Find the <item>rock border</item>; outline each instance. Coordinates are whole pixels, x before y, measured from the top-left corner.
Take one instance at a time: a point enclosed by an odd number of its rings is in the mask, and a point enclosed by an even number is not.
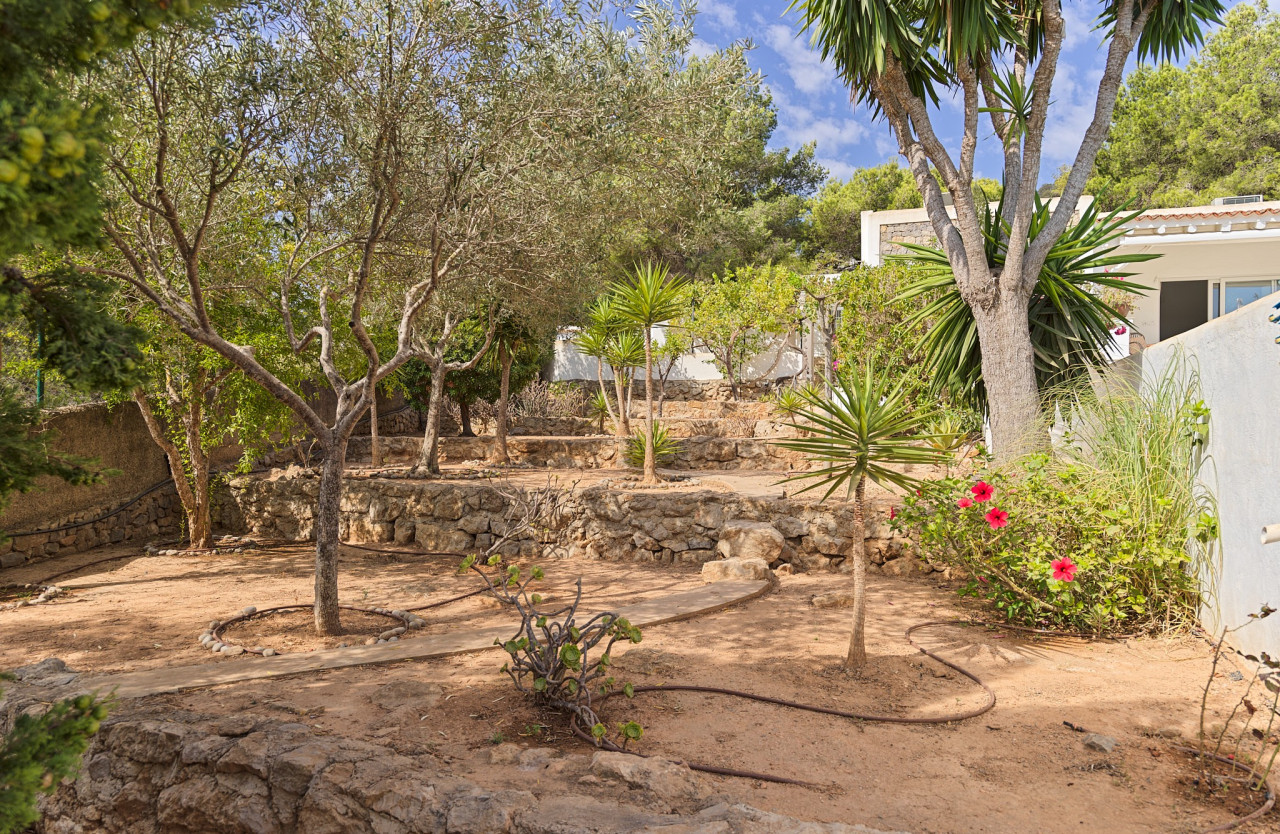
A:
[[[214,620],[210,622],[208,628],[200,634],[198,641],[201,645],[216,654],[235,656],[246,654],[270,657],[283,653],[271,647],[247,647],[222,640],[223,634],[229,626],[271,614],[312,608],[312,604],[298,604],[273,607],[259,610],[256,606],[248,606],[225,620]],[[339,604],[339,609],[383,616],[399,621],[400,625],[382,632],[377,636],[364,639],[364,645],[398,642],[401,636],[414,629],[426,626],[426,620],[410,611],[379,607],[369,608]],[[349,648],[348,644],[343,643],[337,648]]]
[[[34,598],[26,599],[20,599],[10,602],[0,604],[0,611],[13,610],[49,602],[63,594],[64,589],[56,585],[48,585],[34,583],[21,585],[8,585],[0,588],[0,594],[19,594],[25,591],[29,591],[35,594]]]

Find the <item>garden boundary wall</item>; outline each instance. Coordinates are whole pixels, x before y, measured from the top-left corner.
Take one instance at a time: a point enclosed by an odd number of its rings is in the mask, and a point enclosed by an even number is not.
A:
[[[1203,481],[1217,498],[1222,551],[1214,598],[1207,602],[1203,615],[1210,630],[1242,625],[1265,603],[1280,609],[1280,544],[1261,545],[1261,527],[1280,522],[1280,347],[1275,341],[1280,334],[1280,326],[1268,320],[1280,302],[1279,292],[1178,336],[1153,345],[1135,356],[1145,385],[1170,368],[1198,374],[1201,394],[1210,411]],[[1245,650],[1280,656],[1280,616],[1251,623],[1232,637],[1232,643]]]

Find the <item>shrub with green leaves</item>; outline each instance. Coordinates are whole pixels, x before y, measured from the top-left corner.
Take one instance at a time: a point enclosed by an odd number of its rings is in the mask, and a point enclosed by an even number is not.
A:
[[[56,703],[41,716],[20,715],[0,750],[0,834],[26,830],[41,818],[36,806],[37,795],[52,793],[63,779],[76,773],[91,738],[107,715],[107,704],[91,695],[83,695]]]
[[[1080,463],[1054,463],[1046,455],[1027,457],[1009,470],[980,473],[979,477],[963,480],[951,478],[923,484],[917,495],[907,497],[894,522],[897,528],[908,533],[928,560],[960,569],[969,579],[960,592],[989,601],[1005,619],[1018,624],[1098,634],[1152,632],[1192,625],[1200,602],[1199,581],[1187,555],[1187,526],[1149,525],[1140,494],[1121,488],[1121,482],[1094,468]],[[1198,535],[1211,536],[1210,524],[1202,522]]]
[[[512,680],[518,690],[529,695],[537,703],[570,713],[601,742],[609,733],[594,711],[593,697],[610,692],[617,684],[609,672],[612,648],[619,639],[638,644],[642,638],[640,629],[611,611],[597,614],[580,624],[575,619],[583,596],[580,577],[571,603],[557,607],[547,606],[541,595],[530,590],[532,584],[545,578],[541,569],[535,566],[526,577],[517,565],[504,565],[496,553],[482,564],[498,570],[497,581],[483,570],[476,555],[465,559],[458,570],[478,572],[498,600],[515,608],[521,619],[520,628],[510,640],[494,640],[510,657],[502,669]],[[643,733],[640,725],[630,722],[619,727],[621,743],[638,740]],[[620,687],[627,697],[634,695],[631,683]]]
[[[655,461],[661,466],[671,462],[681,450],[681,445],[678,440],[672,438],[666,428],[660,423],[656,422],[653,429]],[[628,465],[635,468],[643,468],[644,462],[646,441],[643,432],[637,432],[628,439],[625,451],[625,459]]]

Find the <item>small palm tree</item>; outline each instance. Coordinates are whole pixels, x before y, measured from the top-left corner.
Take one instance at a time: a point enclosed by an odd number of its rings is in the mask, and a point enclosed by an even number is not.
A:
[[[929,465],[947,462],[950,453],[920,444],[928,438],[919,429],[934,415],[910,410],[901,382],[890,388],[867,366],[859,377],[837,374],[830,397],[812,388],[801,392],[808,406],[796,412],[797,423],[793,427],[806,429],[809,436],[777,442],[779,446],[806,454],[811,462],[823,464],[821,468],[789,477],[786,482],[809,479],[814,481],[799,492],[826,486],[823,501],[843,486],[853,500],[854,528],[850,533],[853,540],[854,624],[845,666],[853,669],[865,664],[866,575],[867,571],[865,492],[867,480],[883,486],[896,486],[905,490],[914,488],[918,480],[891,467],[905,465]]]
[[[667,266],[648,262],[642,265],[636,264],[632,275],[616,289],[616,306],[621,315],[642,329],[644,344],[645,385],[646,393],[645,449],[643,483],[650,484],[658,482],[654,449],[653,357],[652,328],[658,324],[678,317],[688,306],[688,280],[670,275]]]
[[[597,376],[601,394],[607,407],[610,420],[614,422],[616,432],[620,437],[630,433],[622,398],[619,393],[618,404],[619,415],[615,416],[606,388],[603,375],[604,364],[608,363],[615,372],[615,389],[622,390],[617,374],[618,365],[612,360],[616,357],[616,339],[629,328],[629,324],[617,313],[612,296],[603,295],[587,310],[587,325],[581,329],[574,340],[575,347],[583,355],[597,359]]]
[[[645,356],[643,338],[636,330],[625,330],[614,334],[605,346],[605,360],[611,367],[614,378],[619,416],[618,437],[629,436],[631,432],[630,421],[630,412],[632,384],[634,369],[644,364]]]

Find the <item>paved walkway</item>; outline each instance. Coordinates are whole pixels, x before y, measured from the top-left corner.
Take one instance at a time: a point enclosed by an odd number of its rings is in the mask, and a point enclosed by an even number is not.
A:
[[[493,640],[511,638],[514,626],[508,625],[468,632],[425,636],[384,644],[263,657],[242,657],[233,662],[213,663],[171,667],[96,677],[86,676],[71,685],[78,691],[114,692],[118,698],[131,698],[249,680],[287,676],[314,671],[440,657],[495,648]],[[624,607],[616,612],[638,626],[645,627],[701,615],[760,596],[768,590],[769,583],[762,581],[723,581]]]

